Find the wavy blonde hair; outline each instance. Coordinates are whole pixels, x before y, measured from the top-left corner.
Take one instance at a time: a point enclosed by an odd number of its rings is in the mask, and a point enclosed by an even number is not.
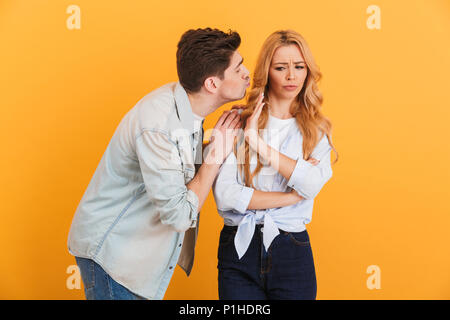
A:
[[[338,160],[338,154],[331,140],[331,134],[332,124],[320,111],[323,100],[322,95],[318,89],[317,82],[321,79],[322,75],[314,60],[311,52],[304,38],[296,32],[291,30],[281,30],[273,33],[265,40],[257,60],[251,89],[248,95],[246,106],[241,115],[242,122],[244,128],[247,119],[253,112],[260,94],[264,92],[264,100],[265,104],[258,121],[258,129],[264,129],[268,123],[270,102],[267,100],[269,87],[268,82],[269,70],[275,50],[282,46],[297,45],[301,51],[307,67],[307,75],[302,88],[299,94],[290,107],[290,113],[296,118],[296,122],[303,137],[303,159],[307,160],[310,156],[317,143],[321,140],[324,134],[326,134],[330,145],[336,154],[336,158],[333,164]],[[257,157],[257,165],[254,171],[250,173],[250,152],[253,152],[244,138],[238,149],[238,140],[234,145],[234,152],[238,161],[238,167],[244,182],[246,186],[253,187],[253,179],[260,171],[263,166],[258,154]]]

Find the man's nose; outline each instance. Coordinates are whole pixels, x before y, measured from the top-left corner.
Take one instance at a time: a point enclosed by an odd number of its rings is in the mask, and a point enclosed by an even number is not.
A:
[[[247,79],[245,80],[249,79],[249,75],[250,73],[246,67],[244,66],[243,65],[244,71],[244,79]]]

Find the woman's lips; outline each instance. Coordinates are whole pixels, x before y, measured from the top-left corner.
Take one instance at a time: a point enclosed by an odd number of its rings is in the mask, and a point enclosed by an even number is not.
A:
[[[287,86],[283,86],[283,88],[289,91],[294,91],[299,87],[294,85],[293,85],[289,85]]]

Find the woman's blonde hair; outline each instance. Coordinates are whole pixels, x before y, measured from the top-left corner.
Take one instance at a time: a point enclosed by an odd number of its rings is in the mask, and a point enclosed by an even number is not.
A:
[[[303,137],[303,159],[307,160],[310,156],[317,143],[321,140],[324,134],[326,134],[330,145],[336,154],[336,158],[333,164],[337,161],[338,155],[331,141],[331,132],[332,126],[330,121],[320,111],[323,98],[316,83],[321,79],[322,75],[314,60],[311,52],[304,38],[296,32],[291,30],[284,30],[275,32],[268,37],[264,43],[258,57],[253,78],[253,83],[247,99],[247,104],[241,115],[242,122],[244,127],[247,119],[253,112],[260,94],[264,91],[265,103],[258,122],[258,129],[265,129],[269,116],[269,109],[268,92],[269,88],[268,81],[269,70],[274,53],[276,49],[282,46],[297,45],[301,51],[307,67],[307,75],[302,88],[299,94],[290,107],[290,112],[296,119],[297,124]],[[244,182],[246,186],[253,187],[253,179],[260,171],[263,166],[258,154],[257,159],[257,165],[254,171],[250,173],[250,149],[248,144],[244,139],[238,149],[236,140],[234,147],[234,152],[238,161],[238,167]]]

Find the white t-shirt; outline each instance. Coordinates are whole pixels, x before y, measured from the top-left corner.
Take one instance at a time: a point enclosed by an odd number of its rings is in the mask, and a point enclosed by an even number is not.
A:
[[[194,162],[196,166],[196,170],[197,170],[199,165],[201,165],[202,161],[202,148],[203,138],[201,128],[204,118],[194,113],[193,112],[194,122],[194,133],[198,131],[198,134],[194,136],[193,146],[195,154],[195,157]]]
[[[194,120],[194,132],[200,130],[201,130],[202,120],[203,122],[204,118],[198,115],[193,112]]]
[[[281,144],[285,140],[290,129],[292,125],[296,123],[296,118],[280,119],[269,115],[268,123],[266,127],[268,136],[264,137],[265,141],[273,148],[279,150]]]

